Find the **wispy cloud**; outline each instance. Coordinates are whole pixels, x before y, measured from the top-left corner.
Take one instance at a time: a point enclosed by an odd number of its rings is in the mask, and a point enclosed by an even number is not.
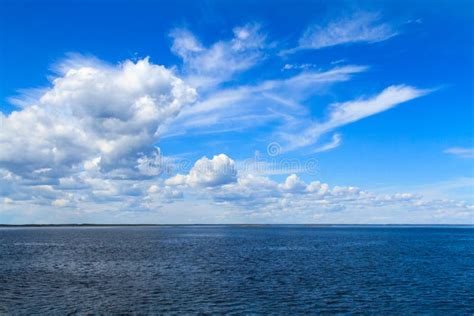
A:
[[[304,33],[299,40],[299,48],[308,49],[317,49],[344,44],[359,43],[363,42],[368,43],[380,42],[388,39],[398,34],[388,23],[382,23],[380,14],[368,12],[358,12],[350,16],[331,21],[325,25],[314,25],[309,27]]]
[[[337,133],[332,136],[332,140],[330,142],[318,147],[314,150],[312,151],[315,153],[325,152],[331,150],[340,146],[342,142],[342,138],[340,134],[338,133]]]
[[[474,158],[474,148],[467,148],[457,147],[453,147],[445,150],[444,149],[444,153],[450,154],[463,158]]]
[[[255,23],[233,28],[233,37],[228,40],[222,40],[215,43],[208,47],[206,47],[189,31],[185,29],[175,29],[169,34],[173,40],[172,50],[175,54],[182,58],[184,65],[184,71],[187,81],[195,87],[204,88],[209,88],[231,79],[233,75],[246,70],[253,66],[264,57],[263,50],[267,47],[266,36],[262,31],[258,24]]]
[[[401,85],[390,86],[377,95],[369,98],[363,98],[351,101],[339,103],[330,104],[328,118],[324,121],[320,123],[314,123],[303,132],[303,137],[296,138],[290,135],[285,135],[289,142],[289,149],[294,149],[310,145],[316,142],[321,135],[337,128],[390,109],[400,104],[430,93],[433,90],[419,89],[409,86]]]
[[[331,84],[350,80],[354,75],[366,71],[368,67],[355,65],[349,65],[341,67],[337,67],[324,71],[304,71],[283,79],[264,80],[253,85],[243,85],[228,89],[217,89],[202,96],[199,102],[190,107],[183,109],[177,117],[162,128],[161,133],[164,137],[168,135],[179,135],[177,128],[182,133],[187,131],[194,134],[208,133],[213,130],[218,131],[237,128],[243,129],[249,126],[255,126],[273,120],[281,120],[288,124],[307,114],[307,108],[301,104],[307,97],[318,92],[321,88]]]

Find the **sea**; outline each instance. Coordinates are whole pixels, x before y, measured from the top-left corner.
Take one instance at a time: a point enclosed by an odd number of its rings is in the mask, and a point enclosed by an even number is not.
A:
[[[474,315],[474,228],[470,226],[383,226],[223,225],[201,226],[63,227],[14,227],[0,228],[0,314],[26,315],[35,314],[233,314],[384,314]]]

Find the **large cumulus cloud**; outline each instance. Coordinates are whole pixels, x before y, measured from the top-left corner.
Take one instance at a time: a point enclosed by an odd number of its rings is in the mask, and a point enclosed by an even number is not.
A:
[[[44,174],[65,174],[73,169],[97,167],[105,172],[114,169],[128,169],[146,174],[157,174],[153,167],[156,161],[157,152],[153,146],[158,137],[158,129],[166,120],[177,115],[182,108],[196,99],[196,91],[187,85],[170,70],[162,66],[152,64],[147,57],[136,62],[126,61],[118,65],[111,65],[95,60],[76,58],[63,63],[60,72],[52,82],[52,86],[46,89],[36,98],[21,101],[22,108],[7,115],[0,114],[1,125],[0,134],[0,167],[24,176],[42,170]]]

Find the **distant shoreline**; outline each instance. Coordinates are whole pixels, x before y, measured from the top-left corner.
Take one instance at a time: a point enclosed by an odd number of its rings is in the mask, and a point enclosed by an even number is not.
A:
[[[0,228],[25,228],[32,227],[30,228],[53,227],[220,227],[224,226],[229,227],[474,227],[474,224],[204,224],[200,223],[196,224],[99,224],[84,223],[80,224],[0,224]]]

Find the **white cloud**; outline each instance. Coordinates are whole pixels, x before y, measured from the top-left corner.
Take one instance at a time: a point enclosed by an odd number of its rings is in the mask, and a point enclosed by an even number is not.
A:
[[[397,34],[389,24],[380,22],[380,15],[374,13],[364,12],[358,12],[349,17],[345,17],[338,20],[332,21],[323,26],[315,25],[308,28],[299,40],[299,47],[304,48],[317,49],[344,44],[365,42],[370,43],[383,41],[389,39]]]
[[[16,103],[22,107],[8,115],[0,114],[0,195],[4,197],[4,201],[14,200],[18,208],[25,208],[29,205],[42,206],[71,207],[78,211],[87,212],[103,209],[120,209],[139,210],[146,209],[146,189],[164,170],[168,163],[155,145],[159,138],[158,128],[179,113],[184,106],[192,104],[197,97],[196,91],[185,83],[170,70],[162,66],[152,64],[147,57],[136,62],[126,61],[117,65],[110,65],[95,59],[74,56],[56,66],[58,72],[49,87],[16,98]],[[168,200],[179,197],[179,193],[163,190],[159,197]],[[152,206],[159,208],[159,201]]]
[[[281,70],[283,71],[296,70],[304,70],[314,68],[317,66],[314,64],[307,63],[301,64],[290,64],[288,63],[284,65]]]
[[[186,80],[195,86],[203,88],[216,85],[220,83],[231,79],[233,75],[248,69],[256,64],[263,56],[263,50],[267,45],[265,42],[266,36],[261,32],[259,24],[248,24],[241,27],[237,27],[233,29],[233,38],[226,41],[219,41],[213,44],[209,47],[205,47],[192,33],[184,29],[175,29],[170,34],[173,40],[172,51],[177,55],[181,57],[184,63],[185,72],[188,76]]]
[[[329,192],[329,188],[328,184],[324,183],[320,183],[319,181],[313,181],[306,187],[306,191],[310,193],[316,193],[319,195],[324,195],[328,193]]]
[[[424,95],[430,92],[429,90],[421,90],[413,87],[402,85],[390,86],[382,91],[381,93],[371,98],[345,102],[331,105],[329,119],[325,124],[324,128],[329,129],[347,124],[361,119],[387,110],[397,105]]]
[[[303,137],[296,138],[289,135],[285,137],[290,140],[289,150],[310,145],[317,141],[321,135],[334,129],[362,119],[390,109],[400,104],[425,95],[431,92],[431,90],[418,89],[410,86],[401,85],[389,86],[380,93],[375,96],[368,98],[364,98],[330,105],[329,110],[328,118],[324,121],[320,123],[314,123],[303,132]]]
[[[20,174],[25,174],[39,170],[45,170],[44,175],[56,172],[63,174],[83,165],[87,169],[100,166],[102,170],[125,168],[136,168],[146,174],[150,174],[149,159],[156,159],[153,144],[158,138],[157,129],[168,119],[178,114],[182,107],[193,102],[196,98],[196,92],[163,66],[154,65],[146,58],[135,63],[128,61],[116,66],[100,63],[95,60],[84,66],[83,58],[77,62],[70,60],[61,65],[61,72],[52,82],[52,87],[43,90],[43,94],[35,100],[28,99],[29,103],[23,102],[23,108],[8,115],[0,114],[1,125],[0,136],[0,166]],[[147,153],[152,157],[146,158]],[[142,167],[148,163],[148,167]]]
[[[203,95],[200,101],[190,107],[184,109],[175,119],[171,120],[161,131],[165,135],[179,135],[183,133],[195,133],[195,134],[244,129],[250,126],[254,127],[272,121],[279,121],[286,125],[292,122],[299,124],[299,118],[307,116],[307,109],[301,103],[311,96],[321,91],[329,85],[350,80],[354,75],[366,71],[368,67],[355,65],[348,65],[343,67],[337,67],[324,71],[304,71],[284,79],[262,81],[254,85],[246,86],[240,86],[230,89],[222,89]]]
[[[159,186],[155,184],[154,184],[149,187],[147,191],[148,195],[147,199],[149,200],[153,200],[154,199],[167,202],[171,202],[175,200],[182,199],[183,197],[183,192],[179,190],[174,189],[168,186],[162,187]]]
[[[451,154],[462,158],[474,158],[474,148],[467,148],[457,147],[454,147],[444,150],[444,154],[445,153]]]
[[[426,200],[420,195],[409,193],[379,194],[368,192],[352,186],[335,186],[331,188],[328,184],[315,181],[307,184],[295,174],[290,174],[281,184],[266,177],[249,174],[238,174],[230,181],[213,182],[211,186],[196,186],[188,187],[187,194],[200,196],[200,200],[206,196],[220,206],[230,207],[234,212],[248,216],[257,216],[261,219],[264,213],[274,219],[279,218],[286,220],[295,215],[301,216],[306,219],[317,217],[323,217],[329,213],[356,210],[362,211],[367,210],[380,210],[395,209],[421,212],[430,211],[443,217],[447,209],[457,216],[468,218],[473,215],[474,205],[464,202],[449,200]],[[188,184],[188,176],[181,176],[184,181],[166,181],[167,184],[172,186]],[[214,157],[225,156],[226,160],[231,159],[222,154]],[[360,218],[357,220],[363,222],[368,219]],[[391,219],[397,223],[396,216]]]
[[[331,141],[313,150],[314,153],[317,153],[329,151],[340,146],[342,142],[341,134],[337,133],[333,135]]]
[[[69,201],[65,199],[54,199],[56,200],[52,201],[51,205],[57,207],[63,207],[68,205]]]
[[[219,133],[243,130],[270,123],[275,127],[276,137],[301,132],[300,126],[308,123],[309,110],[306,103],[309,98],[319,93],[324,93],[329,85],[350,80],[354,75],[366,71],[369,67],[356,65],[347,65],[326,70],[308,70],[315,65],[307,64],[287,64],[286,69],[298,69],[298,72],[282,79],[257,80],[254,85],[238,85],[231,88],[205,89],[200,89],[200,100],[192,107],[185,108],[175,119],[171,120],[160,129],[160,133],[165,137],[178,137],[184,134],[200,134]],[[220,41],[207,48],[196,39],[190,32],[180,29],[174,30],[171,34],[174,39],[173,46],[173,51],[183,58],[188,80],[192,80],[193,76],[209,76],[212,81],[218,81],[204,87],[208,88],[233,77],[240,71],[255,66],[254,62],[245,62],[245,68],[235,67],[234,59],[241,60],[255,60],[252,56],[264,56],[268,46],[265,42],[265,37],[257,26],[253,25],[234,30],[234,39],[227,41]],[[334,136],[332,143],[319,149],[328,150],[336,147],[340,142],[340,136]],[[224,71],[225,75],[214,73],[208,68],[215,66]],[[215,50],[226,50],[225,60],[221,59],[222,55],[214,53]],[[210,62],[206,60],[213,55],[216,60]]]
[[[231,183],[236,181],[236,175],[235,162],[224,154],[214,156],[211,160],[204,156],[196,162],[190,171],[188,175],[183,175],[179,174],[165,181],[166,185],[186,185],[204,187],[213,187]]]
[[[299,178],[296,174],[292,174],[286,178],[285,182],[279,185],[281,189],[285,192],[289,192],[293,193],[304,192],[306,189],[306,184],[302,181]]]
[[[314,119],[310,119],[307,103],[310,97],[325,91],[328,85],[349,80],[356,74],[366,71],[368,66],[347,65],[326,70],[305,70],[311,64],[293,64],[287,63],[285,69],[300,69],[304,70],[282,79],[257,80],[254,85],[239,85],[225,89],[212,89],[204,92],[195,106],[184,109],[176,118],[163,126],[160,131],[166,138],[186,134],[204,134],[236,131],[271,123],[275,128],[274,137],[279,138],[284,145],[283,152],[314,144],[319,140],[320,136],[336,128],[389,109],[399,104],[428,93],[429,91],[403,85],[389,87],[376,96],[342,103],[330,104],[328,119],[320,123],[314,123]],[[218,42],[206,49],[192,34],[182,30],[175,30],[174,51],[182,57],[189,68],[208,70],[200,62],[201,56],[214,55],[210,52],[219,47],[227,47],[230,62],[217,58],[218,62],[210,65],[225,63],[221,69],[234,69],[227,73],[226,80],[239,71],[233,66],[232,58],[248,58],[249,51],[242,50],[237,53],[230,48],[236,46],[232,43],[239,37],[234,29],[234,40]],[[333,23],[334,27],[347,23],[350,30],[361,31],[367,37],[377,33],[368,30],[369,25],[379,31],[385,28],[376,23],[379,18],[375,13],[359,13],[341,24]],[[259,47],[258,55],[265,51],[264,36],[260,35],[258,28],[247,27],[243,29],[249,38],[255,39],[243,47]],[[331,142],[315,148],[312,152],[321,152],[335,148],[341,144],[340,135],[335,134]],[[217,74],[212,74],[211,78],[224,78]],[[255,63],[247,63],[248,67],[252,67]]]

